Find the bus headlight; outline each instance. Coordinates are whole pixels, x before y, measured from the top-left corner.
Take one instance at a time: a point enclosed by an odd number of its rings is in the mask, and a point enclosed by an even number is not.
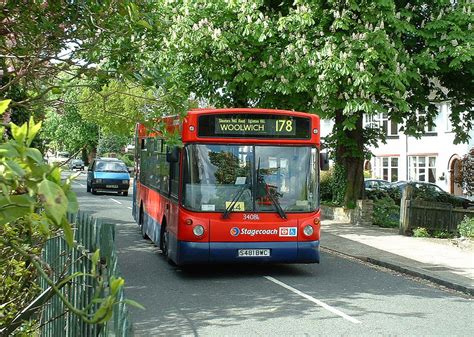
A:
[[[102,183],[102,179],[95,179],[95,183]]]
[[[202,236],[204,233],[204,227],[201,225],[196,225],[193,229],[193,231],[194,235],[198,236]]]
[[[304,235],[309,236],[313,235],[314,231],[313,227],[310,225],[306,225],[303,230]]]
[[[127,180],[122,180],[122,184],[127,184],[130,182]]]

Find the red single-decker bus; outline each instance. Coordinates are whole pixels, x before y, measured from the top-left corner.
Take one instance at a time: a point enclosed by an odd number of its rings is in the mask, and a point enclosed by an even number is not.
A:
[[[256,262],[320,263],[320,210],[319,199],[320,141],[320,118],[315,115],[291,111],[250,108],[230,109],[198,109],[189,111],[184,118],[166,117],[156,123],[164,123],[168,132],[178,133],[183,144],[179,147],[168,147],[161,134],[149,130],[142,124],[138,124],[136,130],[136,177],[134,181],[133,214],[144,238],[149,238],[159,246],[167,259],[178,265],[203,263]]]

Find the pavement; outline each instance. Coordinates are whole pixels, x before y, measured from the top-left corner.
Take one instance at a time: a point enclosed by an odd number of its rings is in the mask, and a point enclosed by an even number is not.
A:
[[[328,251],[332,251],[400,272],[425,279],[449,288],[474,296],[474,244],[473,240],[451,239],[417,238],[399,235],[398,229],[356,225],[329,220],[323,220],[322,225],[321,246]]]

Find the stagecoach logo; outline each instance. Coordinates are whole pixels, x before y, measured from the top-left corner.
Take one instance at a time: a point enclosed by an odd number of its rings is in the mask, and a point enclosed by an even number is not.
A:
[[[236,227],[232,227],[234,228],[231,228],[230,233],[232,236],[245,235],[251,236],[260,235],[274,235],[278,234],[278,230],[276,229],[250,229],[244,228],[240,229]]]
[[[232,236],[238,236],[240,233],[240,229],[236,227],[232,227],[234,228],[231,228],[230,233]]]

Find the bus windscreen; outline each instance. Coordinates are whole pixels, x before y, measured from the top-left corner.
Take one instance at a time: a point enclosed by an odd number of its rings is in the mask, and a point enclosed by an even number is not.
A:
[[[311,135],[310,132],[310,121],[308,118],[292,116],[280,115],[238,114],[227,114],[205,115],[199,117],[198,124],[198,133],[199,137],[227,137],[231,138],[242,137],[265,138],[269,139],[273,138],[296,139],[309,139]]]

